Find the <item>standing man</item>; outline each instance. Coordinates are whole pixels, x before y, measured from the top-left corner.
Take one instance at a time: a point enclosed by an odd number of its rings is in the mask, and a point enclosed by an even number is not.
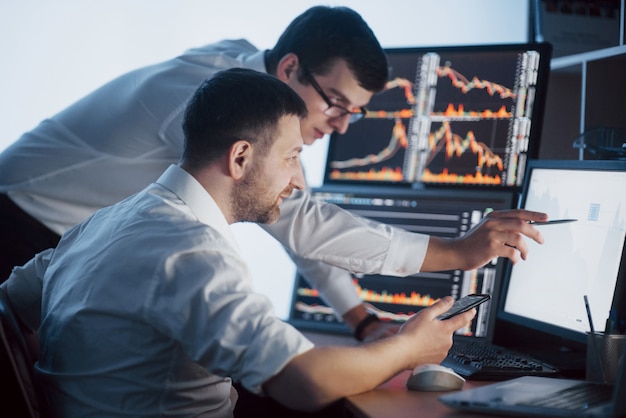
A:
[[[219,73],[201,85],[187,107],[183,123],[185,143],[180,164],[169,166],[154,184],[116,204],[100,210],[64,234],[57,247],[40,253],[23,267],[16,268],[6,286],[42,283],[40,355],[36,366],[50,417],[183,416],[232,417],[236,396],[231,387],[231,377],[253,393],[261,393],[290,408],[302,411],[316,411],[344,397],[372,389],[403,370],[443,360],[451,344],[453,331],[467,324],[476,313],[472,311],[444,321],[435,318],[453,305],[449,296],[407,321],[396,336],[355,347],[316,347],[294,328],[275,317],[270,301],[252,290],[250,275],[239,253],[228,224],[243,221],[274,223],[280,215],[280,202],[305,183],[298,157],[303,145],[299,122],[306,113],[305,104],[294,91],[272,76],[245,69],[231,69]],[[8,293],[15,306],[24,306],[19,292]]]
[[[361,110],[373,94],[383,88],[388,76],[386,57],[376,38],[366,23],[355,11],[340,7],[333,8],[318,6],[305,11],[289,25],[271,50],[261,51],[245,40],[228,40],[192,49],[173,59],[129,72],[101,87],[25,134],[0,154],[0,252],[0,282],[6,279],[14,266],[23,264],[38,252],[55,246],[62,234],[100,208],[111,205],[140,190],[158,178],[165,168],[179,160],[183,147],[182,118],[185,105],[199,85],[218,71],[233,67],[248,68],[274,75],[298,92],[308,106],[308,116],[301,124],[302,137],[307,145],[334,131],[345,132],[349,123],[362,116]],[[367,315],[347,273],[337,268],[300,259],[308,278],[340,316],[354,329],[357,323]],[[374,330],[379,324],[372,324],[361,337]],[[283,215],[290,218],[290,208],[284,208]]]
[[[132,71],[106,84],[25,134],[0,155],[0,280],[6,280],[13,266],[23,264],[39,251],[55,246],[62,234],[100,208],[111,205],[141,190],[156,179],[169,165],[178,162],[183,149],[182,117],[185,106],[199,85],[218,71],[235,67],[247,68],[269,73],[290,86],[306,102],[308,117],[301,122],[301,134],[306,145],[327,134],[347,131],[348,125],[364,115],[364,107],[375,92],[382,90],[388,77],[386,57],[374,34],[358,14],[349,8],[317,6],[305,11],[289,25],[271,50],[261,52],[245,40],[225,41],[190,50],[171,60]],[[452,245],[452,241],[439,245],[439,240],[383,226],[373,228],[334,208],[320,208],[304,190],[283,202],[281,222],[267,228],[293,255],[298,267],[329,304],[362,339],[376,338],[387,332],[379,322],[372,322],[345,269],[404,276],[414,274],[425,268],[474,268],[496,256],[518,257],[517,251],[503,245],[507,239],[525,255],[521,234],[529,232],[517,213],[504,224],[489,222],[481,230],[487,240],[474,247]],[[422,266],[428,249],[441,262]],[[497,234],[486,233],[497,228]]]

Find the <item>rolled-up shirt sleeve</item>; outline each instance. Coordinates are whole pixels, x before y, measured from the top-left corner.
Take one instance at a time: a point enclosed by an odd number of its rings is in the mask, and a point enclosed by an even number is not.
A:
[[[194,251],[181,256],[172,257],[163,265],[167,265],[166,280],[159,281],[159,286],[149,299],[145,311],[150,323],[159,324],[161,332],[170,335],[181,343],[184,350],[191,359],[218,376],[229,376],[254,393],[262,393],[262,385],[270,378],[277,374],[295,357],[313,348],[313,343],[290,325],[276,317],[270,300],[252,290],[249,272],[240,256],[224,243],[211,250]],[[188,308],[181,312],[183,306]]]
[[[315,200],[308,191],[297,191],[281,205],[281,217],[277,223],[264,228],[291,251],[299,256],[307,259],[316,260],[357,273],[397,276],[407,276],[419,273],[428,247],[429,236],[410,232],[368,219],[356,216],[335,205]]]

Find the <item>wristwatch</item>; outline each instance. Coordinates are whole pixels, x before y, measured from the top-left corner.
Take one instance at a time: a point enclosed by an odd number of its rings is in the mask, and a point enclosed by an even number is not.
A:
[[[370,312],[367,316],[360,321],[355,328],[354,333],[354,337],[359,341],[363,341],[363,337],[362,334],[365,328],[372,323],[381,320],[375,313]]]

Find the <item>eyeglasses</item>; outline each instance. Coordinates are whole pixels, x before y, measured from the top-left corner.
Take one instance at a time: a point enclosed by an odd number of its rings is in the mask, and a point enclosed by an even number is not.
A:
[[[350,115],[349,119],[349,123],[353,123],[361,119],[366,115],[367,111],[366,107],[359,107],[355,110],[351,110],[339,105],[333,103],[324,92],[311,73],[306,67],[302,67],[302,73],[307,80],[313,87],[329,107],[325,109],[324,114],[333,118],[343,117],[348,114]]]

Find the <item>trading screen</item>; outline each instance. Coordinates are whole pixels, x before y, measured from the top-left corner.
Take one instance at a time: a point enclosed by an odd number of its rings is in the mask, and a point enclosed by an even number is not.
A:
[[[384,91],[374,96],[365,119],[351,126],[347,134],[331,136],[325,182],[412,183],[443,185],[480,185],[514,187],[521,185],[527,159],[536,157],[550,54],[549,46],[541,44],[476,47],[456,47],[425,49],[387,49],[391,77]]]
[[[466,233],[492,210],[510,208],[512,199],[511,194],[491,192],[466,194],[461,191],[428,191],[418,190],[401,192],[389,190],[356,191],[353,185],[350,191],[329,191],[323,188],[313,192],[317,199],[336,204],[356,215],[382,222],[414,232],[443,237],[457,237]],[[356,291],[363,301],[372,305],[377,311],[379,317],[385,320],[401,323],[420,310],[431,305],[444,296],[450,295],[457,299],[470,293],[493,293],[494,286],[502,268],[501,261],[496,260],[479,269],[470,271],[459,270],[417,274],[409,277],[398,277],[375,275],[351,274]],[[290,319],[295,325],[341,331],[347,329],[336,317],[332,309],[323,302],[319,294],[302,276],[297,275],[291,310]],[[477,318],[470,327],[460,330],[459,334],[481,336],[485,335],[489,308],[489,302],[480,307]]]
[[[583,341],[590,326],[584,302],[584,295],[588,296],[595,329],[604,330],[607,320],[612,320],[611,316],[619,270],[624,262],[624,245],[626,230],[626,162],[601,161],[596,168],[585,168],[584,162],[560,162],[538,161],[532,164],[523,198],[523,208],[549,213],[550,219],[568,219],[572,222],[537,227],[541,232],[545,241],[542,246],[528,239],[531,257],[526,262],[513,265],[508,276],[508,289],[505,296],[504,313],[526,319],[538,321],[555,329],[573,331]],[[616,165],[621,169],[610,169]]]

